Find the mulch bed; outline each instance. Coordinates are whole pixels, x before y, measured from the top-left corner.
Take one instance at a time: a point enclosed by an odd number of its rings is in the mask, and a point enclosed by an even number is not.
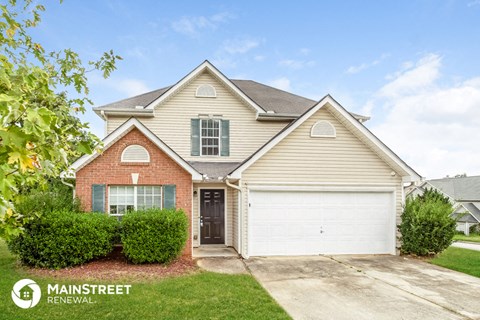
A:
[[[33,275],[51,277],[60,279],[91,280],[120,280],[124,279],[133,280],[158,279],[195,273],[199,270],[194,260],[188,257],[181,257],[168,264],[133,264],[128,262],[122,253],[122,247],[115,247],[114,251],[105,257],[79,266],[56,270],[36,268],[27,271]]]

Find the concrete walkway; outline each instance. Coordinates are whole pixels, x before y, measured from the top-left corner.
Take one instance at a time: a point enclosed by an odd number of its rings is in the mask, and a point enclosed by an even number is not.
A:
[[[480,243],[465,242],[459,241],[453,242],[451,246],[461,248],[473,250],[480,251]]]
[[[396,256],[350,256],[339,256],[287,257],[251,258],[244,261],[255,277],[284,309],[295,319],[304,319],[367,320],[374,319],[379,320],[412,319],[431,320],[450,319],[480,319],[480,304],[478,300],[480,289],[480,279],[413,259]]]
[[[235,257],[211,257],[209,258],[201,258],[197,260],[197,265],[201,268],[207,271],[219,273],[234,274],[246,274],[247,272],[245,265],[241,258]]]

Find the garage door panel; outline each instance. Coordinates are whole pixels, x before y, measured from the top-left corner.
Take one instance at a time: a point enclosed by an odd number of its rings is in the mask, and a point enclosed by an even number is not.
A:
[[[364,193],[354,192],[315,192],[293,191],[251,191],[249,195],[249,255],[298,255],[321,254],[393,253],[394,231],[393,192]]]

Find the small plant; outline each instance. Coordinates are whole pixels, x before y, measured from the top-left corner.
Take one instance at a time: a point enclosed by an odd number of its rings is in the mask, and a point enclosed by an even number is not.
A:
[[[413,199],[407,199],[399,229],[402,235],[402,245],[401,250],[403,253],[414,254],[422,256],[436,254],[441,252],[447,248],[451,243],[456,230],[456,222],[451,216],[453,209],[447,198],[437,191],[433,190],[427,190],[424,194]]]
[[[18,254],[22,262],[28,266],[58,269],[81,264],[106,255],[112,251],[118,223],[115,219],[102,214],[81,213],[66,211],[45,212],[39,217],[30,220],[25,226],[25,231],[18,236],[14,237],[8,241],[9,249],[14,253]]]
[[[147,210],[127,213],[122,220],[122,231],[121,238],[123,245],[123,251],[127,259],[134,263],[166,263],[171,261],[180,255],[186,243],[188,235],[188,220],[183,210],[167,209],[149,209]]]

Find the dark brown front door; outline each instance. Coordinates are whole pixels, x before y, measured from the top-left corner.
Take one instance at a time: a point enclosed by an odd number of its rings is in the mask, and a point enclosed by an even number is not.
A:
[[[225,209],[224,201],[225,197],[223,189],[207,189],[205,190],[200,190],[200,206],[201,204],[200,213],[201,239],[201,244],[224,244],[224,220],[225,216],[224,207]]]

